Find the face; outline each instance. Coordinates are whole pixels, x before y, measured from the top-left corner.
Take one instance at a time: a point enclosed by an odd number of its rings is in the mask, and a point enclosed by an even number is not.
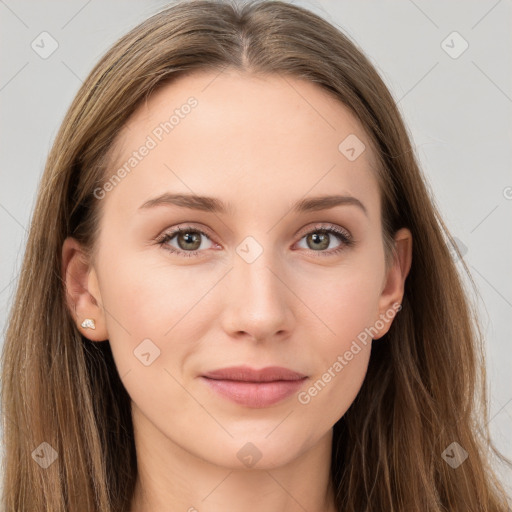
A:
[[[368,364],[372,338],[379,338],[389,329],[401,289],[385,270],[378,187],[368,138],[349,110],[311,82],[275,76],[255,77],[232,72],[191,74],[159,89],[138,109],[119,138],[110,184],[97,191],[102,213],[97,251],[86,286],[102,307],[95,335],[109,340],[118,371],[131,398],[135,430],[167,447],[178,447],[222,467],[240,467],[246,455],[259,458],[259,468],[286,464],[324,438],[353,402],[363,382]],[[206,379],[205,373],[235,365],[258,369],[277,365],[299,373],[306,378],[263,384]],[[215,199],[210,201],[172,199],[172,195],[196,195]],[[299,201],[335,195],[346,199],[321,203]]]

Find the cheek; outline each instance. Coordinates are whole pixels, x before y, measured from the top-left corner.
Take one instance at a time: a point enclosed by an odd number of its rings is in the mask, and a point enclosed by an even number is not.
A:
[[[225,271],[222,267],[217,270],[205,268],[201,270],[196,266],[174,268],[161,254],[128,253],[128,251],[110,255],[105,251],[103,261],[109,263],[102,267],[100,286],[110,343],[118,366],[122,368],[130,368],[133,364],[134,352],[143,341],[149,339],[161,351],[154,366],[164,366],[168,368],[178,365],[188,352],[194,350],[194,344],[190,340],[201,339],[201,330],[205,325],[209,325],[209,321],[199,322],[192,320],[198,316],[204,320],[208,314],[202,301]]]
[[[102,294],[105,306],[109,308],[116,320],[131,332],[147,335],[151,333],[164,334],[172,325],[178,319],[199,300],[211,279],[202,280],[191,270],[174,268],[161,256],[157,258],[139,253],[129,255],[106,258],[110,265],[104,267]]]
[[[321,414],[321,411],[328,411],[328,421],[333,423],[345,413],[357,395],[365,378],[371,350],[372,338],[372,327],[378,319],[376,314],[380,292],[381,277],[380,266],[369,261],[363,266],[350,265],[338,270],[330,279],[317,280],[317,284],[323,283],[321,287],[314,288],[315,292],[310,294],[308,303],[313,311],[317,312],[323,323],[322,329],[323,335],[315,339],[320,340],[315,345],[315,356],[318,362],[312,383],[298,398],[299,403],[306,405],[310,413]]]
[[[177,382],[182,380],[181,366],[196,346],[189,341],[196,339],[190,329],[190,318],[186,315],[206,291],[199,285],[183,272],[173,271],[170,267],[141,254],[124,255],[120,253],[104,259],[109,265],[103,267],[100,284],[110,344],[116,366],[127,391],[134,402],[147,408],[147,412],[169,408],[169,402],[181,404],[183,414],[187,406],[192,407],[183,389]]]
[[[315,313],[325,326],[323,337],[327,340],[331,339],[333,345],[342,345],[374,321],[380,294],[381,277],[378,268],[374,268],[370,265],[358,268],[354,265],[348,265],[325,274],[318,272],[314,275],[310,274],[306,279],[302,279],[297,284],[298,296],[306,298],[305,302],[311,310]]]
[[[346,354],[347,364],[343,363],[346,367],[344,373],[360,373],[365,371],[365,349],[371,347],[371,338],[366,330],[375,322],[375,310],[377,302],[376,288],[372,282],[362,280],[356,273],[333,286],[322,297],[319,311],[323,312],[323,319],[331,331],[329,336],[325,337],[322,353],[323,364],[326,371],[337,361]]]
[[[330,330],[315,345],[314,355],[311,356],[316,359],[315,374],[308,385],[297,397],[298,402],[305,407],[304,412],[311,418],[323,417],[324,425],[331,426],[342,417],[352,404],[360,390],[366,374],[371,351],[372,339],[368,331],[373,321],[374,302],[371,288],[362,287],[360,282],[355,279],[344,282],[343,289],[332,289],[330,297],[322,297],[323,305],[323,318]]]

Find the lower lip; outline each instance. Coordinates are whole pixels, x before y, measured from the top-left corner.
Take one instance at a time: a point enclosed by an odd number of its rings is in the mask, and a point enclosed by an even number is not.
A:
[[[306,378],[298,380],[288,381],[256,382],[250,382],[223,380],[218,380],[202,377],[213,390],[238,404],[255,408],[263,408],[278,403],[296,392],[303,384]]]

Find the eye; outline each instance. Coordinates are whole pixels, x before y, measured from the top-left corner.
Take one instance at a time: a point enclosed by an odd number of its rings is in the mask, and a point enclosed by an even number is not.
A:
[[[345,230],[334,225],[329,225],[325,226],[320,224],[315,226],[313,230],[309,230],[300,240],[305,239],[307,245],[306,249],[311,249],[312,252],[319,253],[314,256],[331,256],[338,253],[348,247],[351,247],[354,243],[352,236]],[[333,236],[341,242],[337,247],[329,251],[324,251],[330,246]]]
[[[318,256],[330,256],[338,253],[344,249],[353,246],[354,242],[350,234],[344,229],[334,225],[327,225],[319,224],[305,233],[300,240],[305,239],[309,249],[313,252],[318,253]],[[157,244],[163,247],[170,252],[186,257],[199,256],[202,251],[199,249],[206,249],[202,245],[201,237],[205,237],[213,244],[208,234],[197,228],[190,226],[183,226],[175,229],[162,235],[156,239]],[[324,251],[330,246],[333,235],[341,242],[337,247],[328,251]],[[175,237],[178,247],[169,244]]]
[[[189,226],[177,228],[170,232],[164,234],[159,238],[157,239],[157,243],[172,253],[176,253],[182,256],[187,257],[195,256],[199,254],[199,248],[201,248],[201,235],[207,238],[211,241],[208,235],[203,230]],[[169,244],[170,241],[175,238],[178,245],[177,248]]]

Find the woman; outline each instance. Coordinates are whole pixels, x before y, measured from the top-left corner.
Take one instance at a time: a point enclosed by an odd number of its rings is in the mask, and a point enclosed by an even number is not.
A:
[[[97,64],[77,94],[58,133],[41,182],[18,289],[9,321],[3,356],[2,400],[5,417],[4,510],[101,511],[141,512],[166,510],[335,511],[505,511],[508,499],[491,468],[487,450],[495,451],[486,428],[487,406],[480,331],[449,250],[452,240],[428,193],[403,122],[391,96],[370,62],[345,35],[307,10],[281,2],[254,2],[241,7],[225,2],[199,1],[177,4],[148,19],[117,42]]]

